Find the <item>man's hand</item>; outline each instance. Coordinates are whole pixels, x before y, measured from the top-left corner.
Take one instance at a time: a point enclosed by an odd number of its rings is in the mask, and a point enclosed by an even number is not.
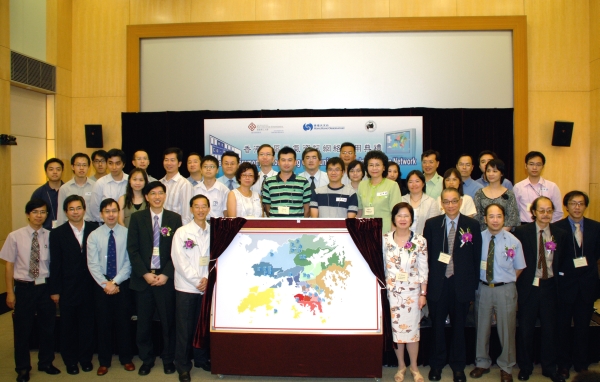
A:
[[[207,278],[202,278],[202,279],[196,288],[200,291],[203,292],[207,291],[206,290],[207,284]]]
[[[50,296],[52,300],[55,304],[58,304],[59,302],[60,295],[58,294],[54,294]]]
[[[154,285],[156,281],[157,277],[155,274],[151,273],[147,273],[143,275],[143,276],[147,283],[151,285],[151,286],[155,286]]]
[[[106,281],[106,282],[101,283],[106,286],[103,287],[106,294],[111,295],[115,294],[119,292],[119,289],[117,285],[111,281],[110,282]]]
[[[155,286],[160,286],[164,285],[167,281],[168,280],[168,276],[167,276],[163,274],[156,276],[156,279],[154,283],[150,285]]]
[[[7,292],[6,303],[7,305],[10,309],[14,309],[16,301],[16,298],[14,292]]]

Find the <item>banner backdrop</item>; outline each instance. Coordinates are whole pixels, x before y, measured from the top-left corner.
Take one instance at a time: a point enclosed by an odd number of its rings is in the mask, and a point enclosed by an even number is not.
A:
[[[352,142],[356,147],[357,160],[363,160],[366,153],[372,150],[381,150],[393,161],[401,165],[403,174],[415,169],[421,170],[420,159],[423,149],[423,116],[414,117],[337,117],[226,119],[208,119],[204,120],[205,146],[205,153],[215,156],[220,160],[223,153],[229,150],[239,154],[242,162],[251,162],[258,166],[257,150],[260,145],[267,143],[274,147],[276,153],[284,146],[292,147],[297,153],[296,173],[303,172],[301,154],[306,147],[315,147],[322,153],[321,170],[325,172],[327,159],[340,155],[340,145],[344,142]],[[274,171],[278,171],[277,161],[275,157]]]

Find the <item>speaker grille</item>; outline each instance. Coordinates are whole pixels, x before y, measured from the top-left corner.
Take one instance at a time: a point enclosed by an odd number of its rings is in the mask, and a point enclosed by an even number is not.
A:
[[[52,92],[56,92],[56,68],[52,65],[43,62],[26,56],[11,50],[11,80],[23,84],[36,87],[42,89]]]

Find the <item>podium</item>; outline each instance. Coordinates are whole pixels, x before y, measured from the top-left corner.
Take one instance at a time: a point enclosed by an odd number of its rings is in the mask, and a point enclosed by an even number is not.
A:
[[[379,284],[349,235],[344,219],[252,219],[247,221],[217,261],[218,276],[214,289],[210,325],[210,338],[212,374],[270,376],[381,378],[383,340],[382,315]]]

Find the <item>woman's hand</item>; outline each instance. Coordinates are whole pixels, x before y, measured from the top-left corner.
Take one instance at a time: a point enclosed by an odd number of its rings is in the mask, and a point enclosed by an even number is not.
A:
[[[426,304],[427,303],[426,296],[420,294],[418,302],[419,310],[421,310]]]

